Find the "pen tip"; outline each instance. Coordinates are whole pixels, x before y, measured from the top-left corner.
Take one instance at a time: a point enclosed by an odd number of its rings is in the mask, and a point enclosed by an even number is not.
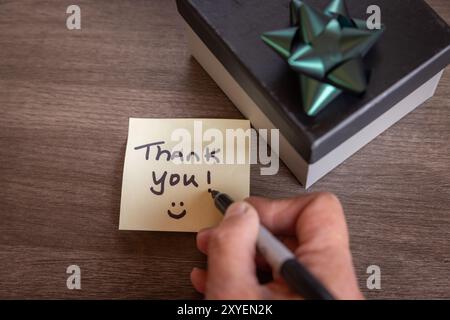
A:
[[[211,190],[211,192],[210,192],[213,199],[219,194],[219,192],[215,190]]]

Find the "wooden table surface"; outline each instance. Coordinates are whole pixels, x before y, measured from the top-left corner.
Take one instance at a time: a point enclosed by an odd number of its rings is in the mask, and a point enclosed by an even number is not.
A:
[[[204,266],[205,258],[195,249],[195,234],[185,233],[139,232],[118,231],[122,172],[129,117],[194,117],[243,118],[239,112],[187,51],[182,22],[177,13],[174,1],[161,0],[141,1],[77,1],[82,11],[82,31],[70,31],[65,28],[66,10],[71,1],[20,0],[0,2],[0,298],[200,298],[190,285],[189,274],[193,266]],[[450,298],[450,73],[447,69],[433,98],[392,127],[312,187],[310,191],[326,190],[336,193],[343,203],[351,235],[351,245],[360,285],[367,298]],[[305,192],[283,164],[277,176],[260,176],[256,168],[252,169],[251,190],[252,195],[289,196]],[[377,264],[381,269],[381,290],[366,290],[366,267]],[[66,268],[72,264],[80,265],[82,290],[68,290]],[[450,19],[450,2],[446,0],[428,0],[431,6],[449,23]]]

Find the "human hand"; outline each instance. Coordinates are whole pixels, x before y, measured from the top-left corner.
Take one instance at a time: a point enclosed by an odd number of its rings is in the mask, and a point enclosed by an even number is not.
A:
[[[265,284],[260,284],[256,275],[256,267],[268,268],[262,257],[256,255],[256,241],[260,221],[288,247],[292,250],[302,264],[326,286],[336,299],[362,299],[363,297],[358,287],[350,250],[348,232],[342,207],[338,199],[330,193],[314,193],[289,199],[273,200],[257,197],[250,197],[244,202],[237,202],[230,206],[219,226],[200,231],[197,235],[197,248],[208,256],[208,270],[194,268],[191,273],[191,280],[195,289],[204,294],[206,299],[298,299],[302,298],[291,290],[281,277],[274,273],[274,280]]]

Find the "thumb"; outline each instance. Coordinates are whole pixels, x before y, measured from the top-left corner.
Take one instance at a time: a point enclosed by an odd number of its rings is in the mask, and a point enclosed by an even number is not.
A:
[[[245,202],[236,202],[229,207],[224,218],[220,224],[211,234],[208,247],[208,273],[205,294],[207,299],[256,299],[258,294],[259,283],[256,277],[256,268],[254,259],[256,251],[256,243],[259,227],[259,219],[256,210],[249,204]]]

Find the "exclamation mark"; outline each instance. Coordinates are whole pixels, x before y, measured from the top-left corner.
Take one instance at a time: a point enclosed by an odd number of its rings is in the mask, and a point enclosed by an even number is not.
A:
[[[211,174],[209,170],[207,172],[207,184],[210,185],[211,183]],[[210,193],[211,192],[211,188],[208,188],[208,192]]]

